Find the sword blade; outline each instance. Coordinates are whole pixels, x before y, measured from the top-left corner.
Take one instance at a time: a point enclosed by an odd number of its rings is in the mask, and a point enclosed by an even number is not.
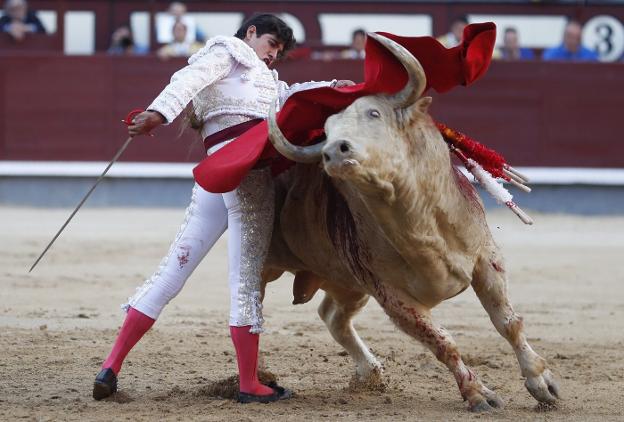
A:
[[[31,272],[57,239],[78,211],[86,201],[107,173],[112,166],[117,160],[129,145],[133,138],[134,137],[129,137],[122,146],[117,152],[108,165],[91,188],[79,203],[69,217],[61,227],[31,267],[29,273]]]

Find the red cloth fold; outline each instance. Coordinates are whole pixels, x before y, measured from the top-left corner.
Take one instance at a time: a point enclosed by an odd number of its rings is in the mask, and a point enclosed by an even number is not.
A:
[[[407,80],[407,72],[396,58],[374,39],[368,38],[366,45],[365,72],[365,81],[350,87],[336,88],[327,87],[297,92],[288,99],[277,117],[278,124],[285,135],[291,142],[302,145],[309,143],[322,135],[325,121],[328,117],[346,108],[359,97],[383,93],[395,93],[404,87]],[[487,72],[495,42],[496,28],[493,23],[470,24],[464,30],[462,44],[449,50],[432,37],[403,37],[388,33],[379,33],[406,47],[419,60],[427,77],[427,88],[433,88],[436,92],[443,93],[458,85],[469,85]],[[293,164],[276,152],[268,140],[268,127],[266,121],[259,124],[213,154],[202,160],[193,170],[195,180],[207,191],[218,193],[227,192],[236,188],[247,173],[260,158],[276,158],[272,166],[274,175]]]

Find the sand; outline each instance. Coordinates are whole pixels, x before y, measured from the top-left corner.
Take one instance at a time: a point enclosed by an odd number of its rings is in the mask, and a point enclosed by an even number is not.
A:
[[[330,335],[316,313],[321,294],[305,305],[291,306],[291,277],[284,277],[269,286],[264,308],[268,333],[261,338],[264,364],[285,385],[297,392],[293,400],[266,405],[240,405],[227,397],[237,370],[227,328],[226,242],[223,238],[205,259],[180,295],[166,308],[156,325],[130,354],[120,374],[120,393],[111,400],[96,402],[91,398],[92,382],[124,318],[119,306],[156,267],[180,224],[184,210],[158,209],[83,209],[31,275],[26,271],[71,210],[0,207],[0,420],[202,420],[213,421],[288,420],[424,420],[532,420],[601,421],[624,420],[624,217],[585,217],[533,214],[537,224],[528,228],[505,210],[490,212],[489,223],[506,256],[511,300],[524,317],[529,339],[535,349],[547,359],[560,384],[563,398],[556,410],[540,411],[524,386],[513,352],[496,332],[471,289],[433,310],[437,321],[451,331],[466,361],[490,388],[495,389],[507,404],[503,410],[479,416],[468,412],[450,373],[421,345],[395,328],[373,300],[356,319],[355,327],[385,366],[386,391],[355,391],[349,388],[354,365]]]

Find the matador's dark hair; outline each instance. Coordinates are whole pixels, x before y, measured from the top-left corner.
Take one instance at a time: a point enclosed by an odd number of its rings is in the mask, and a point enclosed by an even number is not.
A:
[[[281,19],[274,15],[270,14],[258,14],[252,16],[243,23],[234,36],[240,39],[244,39],[246,35],[247,31],[250,26],[256,26],[256,35],[260,36],[267,33],[274,35],[284,46],[280,56],[282,56],[294,47],[296,42],[292,29]]]

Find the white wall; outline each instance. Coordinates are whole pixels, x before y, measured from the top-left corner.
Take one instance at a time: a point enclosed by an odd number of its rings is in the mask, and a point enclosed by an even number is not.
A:
[[[65,30],[64,37],[64,48],[65,54],[72,55],[89,55],[94,53],[95,49],[95,13],[90,11],[70,11],[65,14],[64,19]]]
[[[419,14],[334,14],[327,13],[318,15],[323,36],[322,40],[324,44],[333,45],[350,45],[353,31],[360,28],[368,32],[384,31],[404,36],[420,36],[431,35],[432,31],[432,20],[429,15]]]

